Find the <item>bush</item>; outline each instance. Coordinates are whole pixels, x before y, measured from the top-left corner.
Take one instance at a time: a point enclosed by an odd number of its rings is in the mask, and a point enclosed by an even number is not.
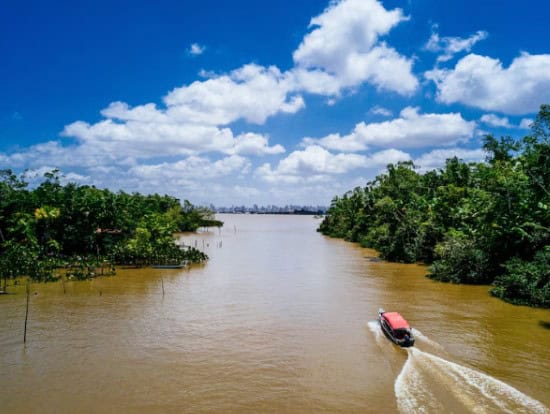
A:
[[[473,284],[481,284],[490,282],[489,260],[485,252],[477,247],[474,241],[466,237],[463,233],[454,231],[447,236],[445,241],[436,245],[435,252],[436,261],[430,266],[429,278],[447,282]]]
[[[494,283],[496,286],[490,291],[493,295],[512,303],[550,308],[550,246],[546,246],[544,250],[538,252],[532,261],[527,261],[516,258],[509,260],[505,265],[506,272],[502,275],[496,278]]]

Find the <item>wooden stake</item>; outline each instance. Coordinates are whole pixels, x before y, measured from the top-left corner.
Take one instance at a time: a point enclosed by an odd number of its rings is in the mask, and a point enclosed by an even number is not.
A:
[[[27,328],[28,317],[29,309],[30,289],[30,280],[28,277],[27,281],[26,290],[26,312],[25,316],[24,333],[24,344],[26,344]]]
[[[163,279],[161,276],[162,295],[164,299],[165,293]]]

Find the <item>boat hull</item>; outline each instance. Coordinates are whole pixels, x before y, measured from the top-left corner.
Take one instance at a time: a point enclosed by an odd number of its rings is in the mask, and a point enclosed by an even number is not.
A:
[[[185,264],[177,264],[173,265],[151,265],[152,268],[159,269],[177,269],[184,268],[185,266]]]

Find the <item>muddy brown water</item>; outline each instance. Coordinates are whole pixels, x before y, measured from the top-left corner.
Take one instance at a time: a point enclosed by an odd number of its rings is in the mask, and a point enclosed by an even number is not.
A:
[[[458,286],[429,281],[424,266],[393,264],[376,259],[376,252],[339,240],[326,238],[314,231],[319,221],[308,216],[223,215],[224,229],[182,237],[189,244],[203,247],[212,259],[204,266],[176,270],[120,269],[117,276],[66,284],[67,294],[60,284],[32,284],[27,345],[22,345],[25,304],[24,287],[8,287],[12,294],[0,296],[0,412],[5,413],[208,413],[297,413],[320,412],[340,413],[447,412],[550,412],[550,311],[510,305],[489,296],[487,287]],[[378,307],[401,312],[414,327],[418,344],[410,350],[400,349],[385,339],[375,321]]]

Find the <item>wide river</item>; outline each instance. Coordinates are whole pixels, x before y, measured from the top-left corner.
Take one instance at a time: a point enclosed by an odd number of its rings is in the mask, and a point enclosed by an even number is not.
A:
[[[343,241],[327,238],[315,232],[319,221],[309,216],[222,215],[224,229],[184,236],[185,242],[205,249],[211,259],[207,264],[186,270],[121,269],[116,276],[66,284],[65,295],[61,284],[32,284],[27,343],[22,345],[26,295],[22,286],[8,288],[12,294],[0,296],[0,409],[1,413],[326,413],[463,412],[550,412],[550,311],[509,305],[488,295],[488,288],[436,283],[424,277],[426,267],[387,263],[376,258],[376,252]],[[392,344],[381,332],[376,320],[378,307],[401,312],[415,329],[418,344],[408,351]]]

